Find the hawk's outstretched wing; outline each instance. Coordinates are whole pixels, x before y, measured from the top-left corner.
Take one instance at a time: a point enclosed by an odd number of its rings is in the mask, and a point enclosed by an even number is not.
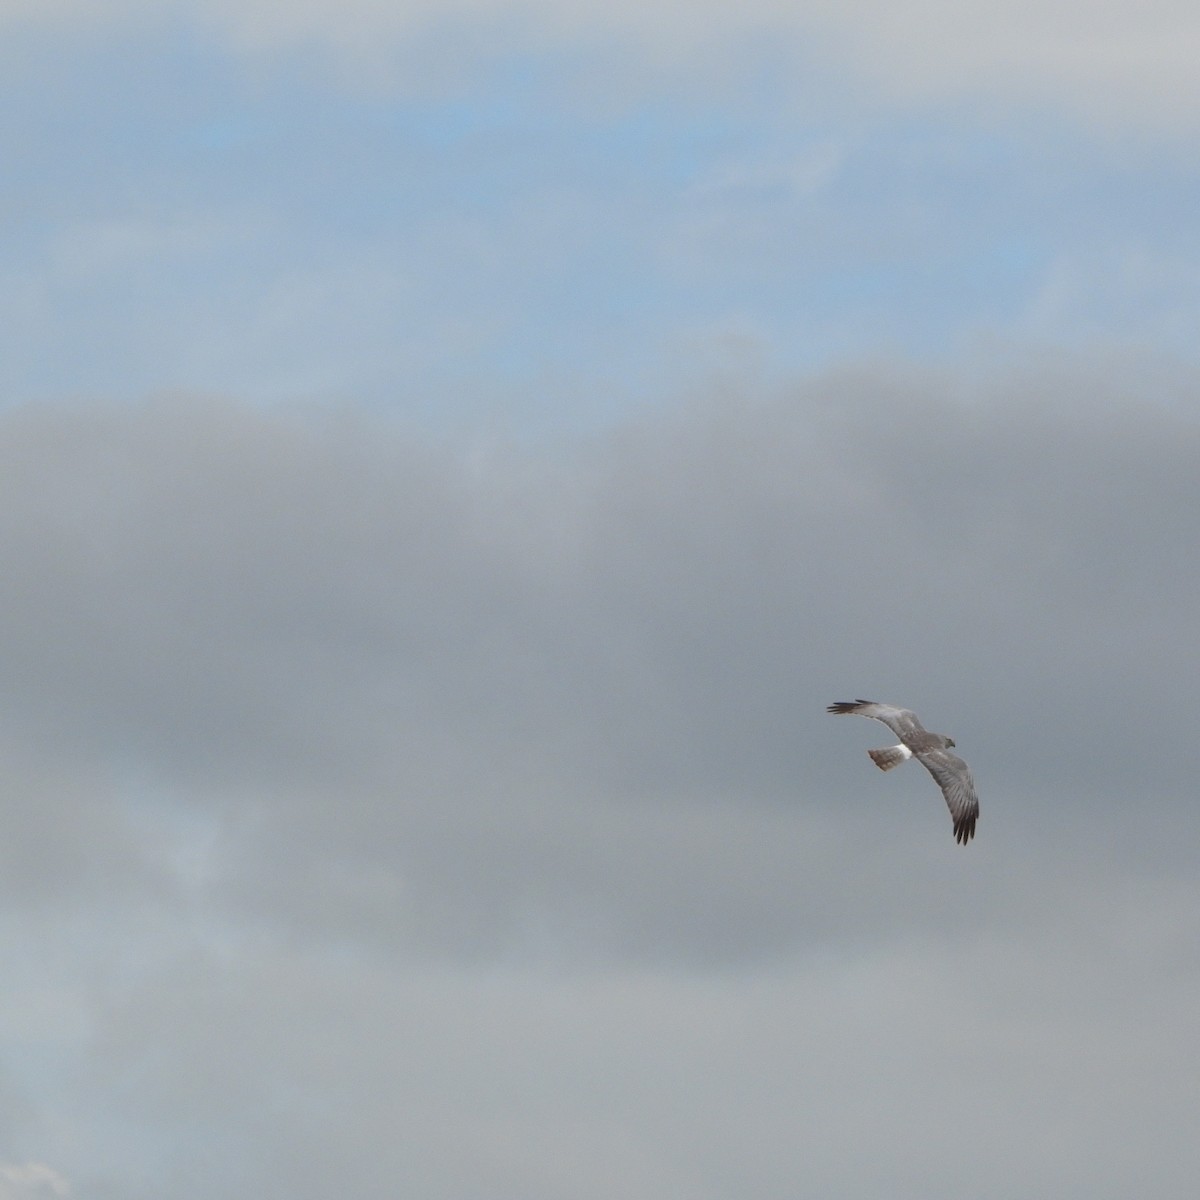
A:
[[[979,813],[979,803],[971,773],[965,762],[946,748],[917,753],[915,757],[927,768],[941,789],[952,817],[956,842],[964,844],[974,835],[976,823]]]
[[[841,715],[850,714],[862,715],[882,722],[889,728],[906,744],[917,735],[928,733],[912,711],[890,705],[860,699],[853,702],[837,702],[828,706],[828,713]]]

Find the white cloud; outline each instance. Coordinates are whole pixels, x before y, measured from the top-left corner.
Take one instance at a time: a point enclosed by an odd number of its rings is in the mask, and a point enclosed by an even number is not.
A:
[[[691,191],[696,198],[718,198],[730,195],[779,196],[790,200],[810,196],[828,185],[836,176],[846,157],[846,147],[830,139],[824,139],[788,156],[728,159],[720,161],[693,183]]]
[[[919,0],[783,3],[778,0],[622,0],[409,0],[403,4],[387,0],[183,0],[167,11],[206,25],[243,52],[258,53],[303,46],[322,47],[361,74],[386,77],[391,59],[414,41],[430,37],[470,43],[469,57],[511,48],[623,45],[625,54],[641,52],[649,63],[715,65],[731,46],[736,54],[768,34],[775,49],[788,45],[809,69],[820,64],[858,76],[858,87],[877,88],[881,97],[937,101],[973,97],[1026,105],[1056,102],[1109,124],[1193,125],[1200,116],[1200,79],[1193,67],[1200,55],[1200,10],[1173,0],[1052,0],[997,4],[984,0]],[[64,0],[10,0],[0,6],[0,23],[25,24],[161,21],[165,8],[154,0],[126,0],[101,6]],[[404,71],[414,70],[421,59],[404,58]]]
[[[171,219],[157,222],[130,218],[98,220],[62,227],[48,248],[49,261],[57,277],[77,285],[120,271],[136,270],[151,262],[178,261],[197,258],[238,238],[247,237],[246,228],[232,228],[204,218],[181,214]]]
[[[1021,332],[1049,340],[1053,337],[1081,342],[1101,340],[1103,328],[1117,327],[1130,343],[1136,339],[1187,348],[1200,315],[1200,273],[1187,250],[1173,256],[1168,249],[1138,244],[1115,244],[1100,248],[1088,258],[1064,253],[1051,262],[1016,324]]]
[[[55,1170],[41,1163],[30,1162],[19,1165],[7,1163],[0,1164],[0,1200],[61,1200],[71,1195],[71,1189],[66,1179]]]

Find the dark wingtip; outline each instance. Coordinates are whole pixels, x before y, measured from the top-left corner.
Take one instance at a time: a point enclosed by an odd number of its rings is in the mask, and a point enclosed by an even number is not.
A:
[[[966,845],[975,834],[977,816],[970,816],[954,822],[955,841],[959,844]]]
[[[835,702],[827,707],[827,713],[842,715],[855,713],[860,706],[874,703],[871,701],[859,699],[851,702]]]

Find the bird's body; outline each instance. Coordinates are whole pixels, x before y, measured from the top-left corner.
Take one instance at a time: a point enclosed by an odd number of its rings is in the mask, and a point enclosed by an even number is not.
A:
[[[955,744],[952,738],[927,731],[911,710],[864,700],[831,703],[827,711],[836,715],[851,714],[862,715],[882,722],[900,738],[900,745],[879,750],[871,750],[867,752],[881,770],[888,770],[915,756],[932,775],[942,792],[951,813],[956,842],[966,844],[974,834],[979,812],[979,803],[972,777],[967,764],[950,750]]]

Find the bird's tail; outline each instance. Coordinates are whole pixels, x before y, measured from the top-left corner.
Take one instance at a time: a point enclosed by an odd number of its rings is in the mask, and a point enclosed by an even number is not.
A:
[[[877,766],[884,771],[889,770],[912,757],[912,753],[905,745],[897,745],[888,748],[868,750],[868,753]]]

